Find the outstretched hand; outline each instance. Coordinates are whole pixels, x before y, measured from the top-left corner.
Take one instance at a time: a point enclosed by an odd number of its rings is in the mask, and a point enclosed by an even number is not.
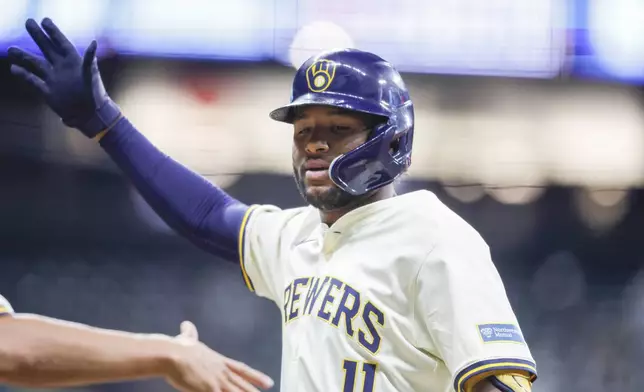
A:
[[[181,325],[181,334],[175,338],[183,348],[175,362],[175,371],[167,377],[167,381],[174,387],[183,392],[258,392],[257,387],[267,389],[273,386],[272,380],[266,375],[241,362],[230,359],[212,350],[198,340],[198,331],[192,322],[184,321]]]
[[[27,31],[41,51],[44,57],[35,56],[18,47],[9,47],[8,58],[12,62],[11,69],[12,73],[23,79],[39,92],[53,111],[69,126],[81,130],[87,137],[93,137],[108,127],[120,117],[120,111],[108,97],[101,78],[96,57],[97,43],[94,39],[82,56],[51,19],[45,18],[40,26],[34,19],[28,19],[26,23]]]

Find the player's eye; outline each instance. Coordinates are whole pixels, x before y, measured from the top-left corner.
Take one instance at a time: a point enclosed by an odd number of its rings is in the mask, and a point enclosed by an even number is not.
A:
[[[342,125],[334,125],[330,127],[330,129],[333,134],[340,135],[348,134],[352,132],[353,130],[351,127]]]
[[[312,130],[312,128],[310,127],[304,127],[296,131],[296,135],[299,136],[303,136],[309,134]]]

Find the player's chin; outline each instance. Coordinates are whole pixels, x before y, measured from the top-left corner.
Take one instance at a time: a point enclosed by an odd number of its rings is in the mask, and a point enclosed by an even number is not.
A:
[[[302,177],[304,185],[308,193],[309,189],[314,192],[323,192],[336,187],[335,185],[329,176],[328,171],[305,171]]]
[[[354,201],[354,197],[344,192],[334,184],[329,185],[325,185],[307,186],[305,192],[305,198],[309,204],[323,211],[331,211],[347,207],[349,205]]]
[[[305,184],[305,191],[307,198],[311,198],[318,199],[322,198],[323,199],[333,192],[335,185],[331,182],[327,183],[316,183],[312,184],[308,183]]]

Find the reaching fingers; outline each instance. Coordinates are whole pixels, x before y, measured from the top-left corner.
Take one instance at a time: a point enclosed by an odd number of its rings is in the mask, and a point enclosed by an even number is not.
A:
[[[274,385],[273,380],[267,375],[259,371],[254,369],[247,365],[241,362],[230,359],[227,359],[226,362],[227,366],[235,373],[253,384],[265,389],[270,388]]]
[[[55,46],[57,46],[60,53],[64,55],[76,52],[76,49],[72,43],[68,39],[54,23],[50,18],[45,18],[42,22],[42,26],[45,31],[48,35]]]
[[[207,388],[207,392],[228,392],[229,390],[229,385],[224,382],[220,381],[218,381],[216,377],[211,378],[207,383],[201,386]],[[199,388],[202,389],[204,388]]]
[[[210,392],[225,392],[228,390],[222,386],[221,387],[218,383],[213,385],[212,385],[210,389]]]
[[[45,82],[37,76],[27,70],[19,65],[12,64],[10,69],[13,74],[19,76],[27,82],[45,96],[48,92],[48,88]]]
[[[229,379],[231,383],[241,391],[246,392],[259,392],[259,390],[246,380],[237,374],[233,372],[229,372]]]
[[[56,50],[55,46],[49,38],[41,28],[36,21],[30,18],[26,23],[26,28],[29,34],[40,49],[44,56],[50,63],[54,62],[55,58],[59,55]]]
[[[43,80],[48,80],[48,73],[51,67],[44,59],[38,57],[28,53],[21,49],[16,47],[10,47],[8,50],[8,55],[12,62],[34,74]]]

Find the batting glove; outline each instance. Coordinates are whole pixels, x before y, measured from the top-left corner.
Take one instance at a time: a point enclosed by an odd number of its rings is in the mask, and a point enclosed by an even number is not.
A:
[[[70,41],[48,17],[42,21],[42,29],[34,19],[27,19],[26,30],[44,55],[44,59],[28,53],[22,49],[15,47],[8,48],[8,57],[12,63],[11,68],[12,73],[22,78],[40,92],[49,106],[62,120],[67,126],[78,129],[88,137],[92,138],[113,125],[121,117],[120,110],[107,94],[99,72],[96,56],[97,42],[93,40],[82,57]]]

